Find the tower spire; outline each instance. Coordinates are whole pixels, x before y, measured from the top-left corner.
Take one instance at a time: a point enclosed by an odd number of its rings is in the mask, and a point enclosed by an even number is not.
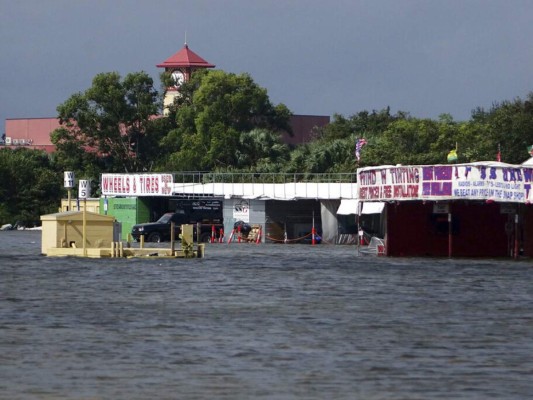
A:
[[[189,49],[187,44],[185,41],[185,46],[178,52],[164,61],[165,62],[155,65],[159,68],[164,68],[167,73],[172,74],[174,73],[183,75],[178,79],[182,79],[186,82],[189,81],[192,74],[199,69],[214,68],[215,64],[211,64]],[[165,89],[164,105],[165,109],[168,109],[169,105],[173,104],[175,97],[179,95],[179,89],[175,86],[170,86]]]

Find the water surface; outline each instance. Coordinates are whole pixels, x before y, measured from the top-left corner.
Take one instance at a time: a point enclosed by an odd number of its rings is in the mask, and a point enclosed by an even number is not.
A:
[[[29,231],[0,232],[0,399],[13,399],[301,399],[524,399],[533,396],[533,269],[531,261],[422,259],[358,257],[354,246],[260,244],[207,244],[205,259],[94,259],[45,257],[40,255],[40,232]]]

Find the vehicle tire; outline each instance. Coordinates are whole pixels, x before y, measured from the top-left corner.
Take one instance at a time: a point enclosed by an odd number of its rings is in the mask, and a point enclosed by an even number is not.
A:
[[[161,235],[157,232],[153,232],[149,234],[148,238],[148,242],[153,242],[160,243],[162,240]]]
[[[209,243],[211,240],[211,234],[206,232],[204,233],[202,233],[200,237],[200,242],[203,243]]]

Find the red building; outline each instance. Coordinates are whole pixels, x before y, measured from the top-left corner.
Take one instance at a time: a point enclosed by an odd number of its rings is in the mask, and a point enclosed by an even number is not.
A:
[[[533,200],[533,167],[529,165],[512,165],[499,162],[479,162],[469,164],[408,166],[377,166],[358,169],[358,197],[361,202],[381,202],[385,206],[382,214],[381,235],[385,240],[386,255],[393,256],[506,257],[533,256],[533,209],[530,204]]]
[[[29,118],[27,119],[7,119],[5,122],[5,145],[13,148],[22,146],[37,149],[44,150],[49,153],[53,152],[55,148],[50,139],[50,134],[60,126],[58,118]]]

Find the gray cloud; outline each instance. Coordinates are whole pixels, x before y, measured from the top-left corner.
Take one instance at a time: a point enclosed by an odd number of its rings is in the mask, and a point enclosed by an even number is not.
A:
[[[154,66],[180,49],[186,37],[191,49],[219,68],[229,72],[248,72],[258,84],[267,89],[273,102],[284,102],[294,113],[331,115],[337,113],[348,116],[362,110],[379,109],[390,106],[393,112],[401,110],[418,117],[437,118],[440,113],[450,113],[457,120],[468,119],[472,109],[479,106],[488,108],[494,102],[526,96],[533,88],[533,58],[530,41],[533,36],[533,4],[529,1],[453,0],[449,1],[415,0],[344,1],[288,0],[169,1],[111,1],[29,0],[20,1],[0,0],[0,85],[0,119],[55,116],[57,106],[72,94],[87,89],[98,72],[117,71],[122,74],[144,70],[157,80],[160,70]]]

